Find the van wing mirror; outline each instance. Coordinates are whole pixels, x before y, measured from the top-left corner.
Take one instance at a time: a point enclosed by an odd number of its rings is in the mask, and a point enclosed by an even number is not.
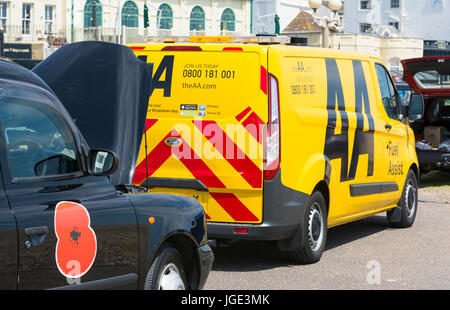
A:
[[[100,149],[93,149],[89,151],[88,160],[88,164],[89,174],[97,176],[114,174],[112,173],[116,172],[119,166],[119,158],[114,152]]]
[[[424,102],[422,94],[412,93],[410,99],[409,108],[408,119],[411,120],[416,120],[421,118],[424,113]]]

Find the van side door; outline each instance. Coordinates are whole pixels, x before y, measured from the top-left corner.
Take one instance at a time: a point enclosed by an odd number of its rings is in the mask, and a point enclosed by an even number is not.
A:
[[[8,93],[0,97],[0,154],[6,154],[0,158],[8,201],[17,221],[18,263],[19,289],[43,289],[61,287],[79,283],[87,285],[97,280],[95,288],[137,287],[138,237],[136,218],[133,207],[126,196],[116,192],[114,187],[105,176],[88,176],[82,168],[82,154],[77,134],[67,115],[63,117],[62,110],[53,96],[43,90],[27,87],[12,86]]]
[[[383,164],[383,181],[390,190],[386,190],[383,196],[387,204],[392,204],[398,201],[402,191],[404,178],[408,172],[408,168],[405,161],[407,149],[408,133],[406,126],[402,121],[402,101],[387,70],[383,65],[376,63],[375,66],[380,90],[381,110],[381,117],[385,120],[384,131],[381,137],[384,143],[383,150],[385,160]]]
[[[13,289],[17,288],[18,258],[17,229],[15,218],[9,207],[9,203],[5,194],[2,174],[0,168],[0,290]]]

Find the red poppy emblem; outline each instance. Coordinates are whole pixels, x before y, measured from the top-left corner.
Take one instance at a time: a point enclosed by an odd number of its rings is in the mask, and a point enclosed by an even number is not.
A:
[[[95,232],[90,225],[90,215],[86,208],[82,205],[74,202],[62,201],[57,204],[55,210],[54,221],[55,233],[58,240],[56,247],[56,261],[59,271],[65,276],[69,278],[79,278],[89,271],[96,257],[97,243]]]

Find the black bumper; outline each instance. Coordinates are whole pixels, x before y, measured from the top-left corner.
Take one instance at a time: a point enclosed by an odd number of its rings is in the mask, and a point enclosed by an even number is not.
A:
[[[263,190],[263,222],[258,224],[221,223],[215,222],[208,222],[208,238],[215,239],[232,239],[255,240],[264,240],[268,241],[289,239],[293,237],[299,229],[304,217],[305,208],[310,195],[291,189],[281,184],[281,171],[278,172],[274,179],[270,181],[264,181]],[[247,233],[236,233],[234,229],[246,229]]]
[[[209,274],[211,270],[214,259],[214,255],[212,250],[209,246],[209,245],[206,244],[197,248],[197,252],[199,259],[199,275],[198,288],[196,289],[202,289],[205,284]]]
[[[421,170],[425,171],[436,170],[450,171],[450,152],[437,151],[431,150],[420,150],[416,149],[416,151]]]

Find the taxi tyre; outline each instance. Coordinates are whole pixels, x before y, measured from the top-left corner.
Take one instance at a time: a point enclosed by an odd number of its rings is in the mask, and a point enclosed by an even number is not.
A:
[[[306,208],[303,223],[303,242],[297,250],[291,251],[288,252],[289,259],[294,263],[299,263],[310,264],[318,262],[321,257],[325,247],[327,235],[327,206],[323,195],[320,191],[316,191],[311,195]]]
[[[163,245],[156,255],[154,260],[149,269],[144,285],[144,290],[184,290],[188,289],[185,270],[180,252],[175,248],[170,245]]]
[[[414,222],[417,213],[418,199],[418,183],[417,178],[413,170],[409,170],[405,183],[401,197],[397,207],[387,212],[387,219],[392,227],[401,228],[407,228],[412,226]],[[396,208],[399,208],[400,215],[398,220],[394,219],[394,213]]]

